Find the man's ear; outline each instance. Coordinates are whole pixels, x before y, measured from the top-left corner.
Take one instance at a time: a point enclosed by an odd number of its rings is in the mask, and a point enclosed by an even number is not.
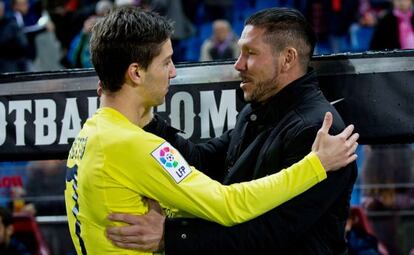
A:
[[[292,47],[286,47],[283,52],[284,57],[282,65],[282,71],[287,71],[297,64],[298,58],[298,53],[296,49]]]
[[[97,91],[98,97],[101,97],[103,93],[102,82],[100,79],[98,82]]]
[[[142,83],[142,77],[144,73],[144,70],[140,67],[138,63],[131,63],[128,67],[126,74],[126,78],[127,82],[129,79],[131,85],[132,84],[137,85],[141,83]]]
[[[14,229],[13,225],[10,225],[6,227],[6,231],[7,237],[11,237],[14,231]]]

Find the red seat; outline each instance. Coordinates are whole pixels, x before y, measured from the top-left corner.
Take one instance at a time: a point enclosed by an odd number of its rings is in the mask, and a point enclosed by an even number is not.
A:
[[[369,221],[367,216],[365,212],[362,208],[354,206],[352,208],[351,206],[350,218],[352,218],[353,222],[353,228],[356,228],[370,234],[374,236],[376,236],[375,232],[372,226]],[[382,255],[387,255],[389,254],[387,249],[383,243],[379,240],[378,241],[378,249],[381,254]]]
[[[45,241],[44,240],[39,227],[34,217],[26,214],[14,213],[13,216],[13,222],[14,232],[13,237],[25,244],[26,248],[34,255],[51,255],[50,251]]]
[[[350,217],[353,221],[353,227],[361,230],[370,234],[375,235],[374,231],[365,213],[362,208],[358,207],[351,207],[351,210]]]

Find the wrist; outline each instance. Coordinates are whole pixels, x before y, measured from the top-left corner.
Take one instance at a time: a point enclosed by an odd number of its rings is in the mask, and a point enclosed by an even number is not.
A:
[[[327,173],[328,172],[331,170],[332,170],[330,164],[326,161],[328,161],[326,157],[326,155],[325,155],[319,151],[316,151],[315,153],[318,157],[321,163],[321,164]]]
[[[163,215],[162,219],[160,223],[160,224],[162,227],[162,232],[160,241],[158,245],[158,250],[155,252],[160,252],[164,250],[165,248],[164,236],[165,230],[165,222],[166,216]]]

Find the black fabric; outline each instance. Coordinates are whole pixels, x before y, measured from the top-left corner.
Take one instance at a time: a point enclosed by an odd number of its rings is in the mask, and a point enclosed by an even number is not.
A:
[[[340,74],[332,76],[319,76],[320,86],[324,94],[329,101],[343,100],[335,104],[335,107],[340,114],[345,123],[351,124],[355,124],[355,129],[360,135],[359,144],[389,144],[414,143],[414,118],[413,120],[414,105],[411,101],[414,96],[414,86],[409,82],[414,79],[414,71],[398,72],[390,72],[384,73],[368,73],[353,75],[348,75]],[[379,57],[378,62],[385,61]]]
[[[217,47],[212,47],[209,51],[211,58],[215,60],[228,59],[232,59],[234,58],[233,54],[233,50],[230,48],[225,48],[224,51],[220,52]]]
[[[7,247],[3,244],[0,245],[0,254],[9,255],[30,255],[35,253],[35,248],[37,248],[37,247],[33,242],[32,251],[29,252],[25,245],[21,242],[15,238],[12,238],[7,246]]]
[[[25,58],[27,54],[28,43],[27,39],[20,28],[16,24],[15,20],[7,17],[2,17],[4,18],[0,18],[0,73],[9,72],[17,72],[26,71],[26,67]]]
[[[349,209],[349,201],[356,175],[356,164],[351,164],[344,169],[328,175],[328,179],[315,186],[303,194],[251,221],[231,227],[225,227],[198,219],[168,219],[165,228],[165,246],[167,254],[262,254],[270,252],[274,254],[346,254],[346,245],[344,237],[344,228]],[[247,105],[240,113],[234,129],[206,144],[195,145],[176,135],[165,135],[168,128],[161,126],[147,130],[162,136],[180,151],[187,160],[209,174],[225,170],[224,184],[229,184],[258,178],[276,172],[302,159],[309,151],[326,111],[331,111],[335,119],[331,133],[337,133],[346,126],[336,111],[324,97],[317,85],[315,73],[311,72],[286,87],[263,106]],[[247,137],[253,138],[252,134],[246,135],[247,126],[253,123],[257,128],[257,135],[246,147],[240,146]],[[158,122],[164,126],[166,122]]]

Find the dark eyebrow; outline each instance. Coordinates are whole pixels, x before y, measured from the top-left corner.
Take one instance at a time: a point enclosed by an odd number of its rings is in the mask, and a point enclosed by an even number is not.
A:
[[[171,52],[171,54],[167,56],[164,60],[164,61],[168,61],[167,60],[169,61],[171,59],[172,59],[173,52],[172,54]]]

